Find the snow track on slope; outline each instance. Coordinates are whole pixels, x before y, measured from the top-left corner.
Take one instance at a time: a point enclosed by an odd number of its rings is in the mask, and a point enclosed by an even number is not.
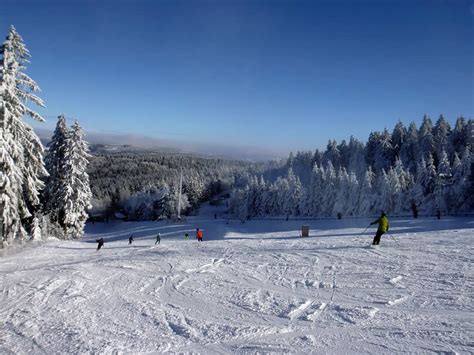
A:
[[[311,352],[339,353],[468,352],[472,350],[471,338],[474,327],[473,231],[462,218],[455,223],[457,232],[454,236],[447,227],[438,231],[427,221],[429,231],[399,236],[399,245],[385,238],[378,249],[362,247],[359,239],[329,235],[347,234],[336,225],[326,225],[325,236],[304,239],[295,237],[300,223],[268,222],[252,222],[241,225],[226,225],[222,222],[202,219],[199,224],[205,231],[205,242],[199,243],[194,240],[184,241],[181,236],[185,230],[193,230],[196,224],[164,225],[155,223],[125,224],[127,232],[116,230],[125,240],[114,240],[116,235],[111,232],[104,248],[98,252],[94,250],[95,244],[84,242],[53,242],[25,249],[0,259],[0,332],[0,353],[105,353],[128,352],[260,353]],[[129,230],[150,232],[128,247],[126,238]],[[161,245],[153,245],[157,227],[164,235]],[[361,220],[361,228],[351,228],[360,234],[365,223]],[[91,240],[101,233],[90,233]],[[396,234],[397,221],[392,228]]]

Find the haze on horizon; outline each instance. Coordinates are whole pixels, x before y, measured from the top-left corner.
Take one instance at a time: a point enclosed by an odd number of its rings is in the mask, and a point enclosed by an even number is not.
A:
[[[391,129],[400,118],[405,124],[415,121],[418,125],[426,112],[434,121],[442,113],[452,125],[458,116],[472,117],[474,100],[472,55],[473,9],[469,1],[191,1],[24,1],[5,0],[0,5],[0,21],[4,36],[12,23],[23,37],[33,57],[27,72],[39,83],[47,107],[41,111],[49,121],[35,128],[52,129],[60,112],[79,120],[86,131],[107,135],[147,137],[163,142],[186,143],[190,146],[253,148],[281,155],[291,151],[323,148],[329,139],[348,139],[351,135],[365,141],[371,131]]]

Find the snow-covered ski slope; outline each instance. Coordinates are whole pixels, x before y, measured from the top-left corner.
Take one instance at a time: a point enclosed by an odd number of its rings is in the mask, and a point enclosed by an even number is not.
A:
[[[378,248],[368,247],[376,227],[359,236],[370,221],[361,219],[310,221],[311,238],[299,238],[302,221],[252,221],[244,223],[215,219],[212,210],[207,213],[176,224],[149,222],[88,225],[86,239],[82,241],[48,242],[9,253],[0,258],[0,354],[130,353],[200,353],[204,354],[265,353],[470,353],[474,352],[474,295],[473,254],[474,221],[464,218],[392,220],[392,231],[399,243],[386,234]],[[204,242],[197,243],[193,232],[196,227],[204,228]],[[96,252],[94,239],[102,235],[107,243],[102,250]],[[162,235],[161,245],[154,245],[156,232]],[[128,238],[132,232],[136,241],[129,247]],[[184,231],[190,232],[190,240],[184,241]]]

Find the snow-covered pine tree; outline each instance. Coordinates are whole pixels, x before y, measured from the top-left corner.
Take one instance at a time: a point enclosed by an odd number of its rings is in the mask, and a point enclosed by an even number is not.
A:
[[[473,189],[471,177],[473,173],[471,170],[472,169],[473,159],[469,144],[464,149],[461,159],[461,164],[462,178],[457,182],[458,184],[457,189],[460,197],[460,201],[458,202],[457,206],[463,210],[468,210],[474,208],[474,202]]]
[[[259,194],[257,202],[258,210],[256,211],[256,215],[259,216],[264,216],[267,212],[267,199],[266,201],[267,195],[266,193],[267,187],[266,183],[263,177],[263,175],[261,175],[259,181],[258,186],[259,184]]]
[[[396,171],[392,166],[387,173],[388,183],[389,204],[388,208],[384,209],[384,210],[394,214],[399,213],[402,207],[399,204],[400,201],[403,201],[402,194],[403,193],[402,188],[400,181],[399,176]]]
[[[433,132],[433,127],[431,119],[426,115],[424,115],[423,120],[418,133],[419,138],[418,153],[418,159],[424,158],[427,159],[428,155],[434,156],[433,155],[435,151]]]
[[[46,181],[43,193],[43,210],[53,223],[58,221],[61,184],[61,180],[65,174],[62,170],[64,167],[63,163],[65,159],[66,141],[67,141],[68,131],[66,124],[66,120],[64,115],[60,115],[53,135],[48,145],[49,148],[45,157],[45,165],[49,175]]]
[[[376,201],[373,187],[375,180],[375,175],[372,170],[370,166],[367,169],[360,187],[360,192],[359,203],[357,213],[362,216],[367,215],[373,210],[376,203]]]
[[[47,175],[43,161],[43,147],[38,137],[23,119],[26,114],[37,121],[45,121],[38,113],[26,106],[26,102],[30,101],[40,106],[44,106],[43,101],[34,93],[40,90],[38,86],[25,72],[30,55],[21,37],[12,25],[5,41],[0,48],[0,138],[0,212],[0,247],[7,245],[14,240],[24,240],[27,234],[25,230],[31,230],[31,218],[32,212],[39,207],[39,191],[43,188],[42,177]]]
[[[255,216],[259,215],[261,207],[261,197],[262,191],[259,184],[258,180],[256,176],[252,176],[250,179],[249,184],[249,188],[247,198],[247,203],[249,213],[251,216]]]
[[[322,188],[321,186],[323,173],[321,168],[319,167],[317,163],[314,163],[308,188],[306,190],[306,204],[307,212],[309,216],[319,216],[321,209],[321,196]]]
[[[445,119],[441,114],[435,125],[433,131],[433,135],[435,147],[436,159],[437,162],[440,163],[442,158],[443,152],[448,152],[448,139],[451,129],[448,122]]]
[[[352,216],[357,214],[360,203],[360,188],[356,173],[350,170],[349,175],[349,199],[347,200],[351,201],[349,205],[348,206],[347,213]]]
[[[364,144],[352,136],[351,135],[349,143],[348,148],[350,152],[350,157],[348,163],[347,170],[355,172],[356,176],[358,180],[362,180],[365,174],[367,166],[364,155]]]
[[[338,144],[337,148],[340,153],[340,161],[339,168],[344,167],[342,168],[347,168],[348,164],[349,164],[351,152],[348,145],[344,139],[343,139],[339,145]]]
[[[332,165],[335,169],[339,168],[340,164],[341,158],[340,152],[338,148],[337,143],[335,140],[329,140],[326,150],[323,155],[323,162],[326,164],[330,161]]]
[[[92,196],[89,184],[89,178],[86,171],[90,155],[88,153],[88,145],[84,138],[83,131],[76,120],[67,137],[65,147],[64,159],[62,168],[64,175],[61,182],[59,218],[59,222],[68,236],[75,239],[82,237],[83,233],[84,225],[88,216],[86,211],[91,207],[90,203]]]
[[[460,157],[464,152],[464,150],[467,144],[468,138],[468,126],[464,117],[459,117],[456,121],[455,125],[449,137],[449,146],[448,153],[451,160],[454,156],[455,151]]]
[[[436,205],[442,210],[447,212],[452,208],[451,204],[450,191],[451,191],[450,187],[452,183],[452,178],[451,169],[447,154],[443,149],[439,156],[439,161],[437,170],[436,189]]]
[[[168,197],[166,202],[166,206],[164,206],[168,218],[173,218],[177,217],[178,203],[180,198],[179,191],[179,186],[171,185],[168,191]],[[185,211],[191,206],[188,199],[187,195],[185,193],[181,193],[181,200],[180,204],[181,212]]]
[[[423,157],[418,165],[417,174],[417,181],[416,185],[421,185],[423,191],[420,197],[423,199],[422,208],[425,212],[430,213],[435,213],[436,203],[434,194],[436,186],[437,176],[436,168],[431,154],[428,154],[426,161]]]
[[[405,212],[410,210],[411,206],[410,201],[409,194],[413,184],[413,178],[411,174],[408,170],[404,168],[402,163],[400,159],[397,159],[394,166],[389,173],[393,175],[391,178],[395,187],[394,190],[394,204],[393,211],[397,213]]]
[[[312,178],[312,184],[311,188],[312,190],[313,198],[311,202],[311,215],[316,217],[321,215],[324,210],[322,206],[323,197],[324,183],[323,184],[325,174],[323,166],[318,167],[315,163],[313,170]]]
[[[439,160],[438,167],[437,172],[438,170],[438,175],[441,175],[446,178],[451,177],[451,169],[449,161],[447,154],[445,150],[441,150],[439,156]]]
[[[350,199],[350,195],[349,176],[344,168],[340,168],[338,171],[336,181],[335,190],[336,190],[334,206],[334,213],[340,213],[344,215],[349,215],[348,209],[352,202]]]
[[[249,210],[247,202],[248,202],[249,188],[248,184],[243,189],[239,191],[240,193],[240,197],[239,195],[237,201],[240,201],[239,205],[236,206],[236,208],[237,214],[242,221],[246,219],[249,214]]]
[[[287,192],[286,200],[286,204],[287,208],[285,208],[285,213],[289,214],[300,215],[299,206],[301,202],[302,194],[302,188],[301,183],[298,177],[294,173],[292,168],[289,168],[287,176],[287,180],[289,185],[289,189]]]
[[[404,140],[400,148],[399,157],[403,163],[405,167],[407,167],[412,174],[416,173],[417,165],[417,155],[418,135],[418,131],[415,123],[411,122]]]
[[[35,215],[33,219],[32,226],[31,235],[31,239],[37,240],[41,240],[42,236],[41,225],[41,217],[37,215]]]
[[[337,193],[336,188],[337,179],[336,172],[333,165],[331,161],[328,161],[326,166],[324,170],[324,174],[322,186],[324,187],[323,189],[321,201],[321,214],[324,216],[332,216],[334,211],[334,205],[336,198]]]
[[[391,140],[391,135],[386,128],[381,135],[375,150],[374,161],[374,165],[375,171],[388,170],[392,166],[395,159],[395,155]]]
[[[377,148],[381,139],[381,135],[380,132],[370,132],[368,140],[365,146],[365,158],[367,165],[373,168],[374,168],[375,164],[375,156]]]
[[[407,130],[403,123],[399,120],[395,126],[393,130],[391,139],[394,152],[395,156],[399,156],[400,152],[400,150],[406,138],[407,132]]]
[[[391,186],[391,182],[388,174],[383,169],[380,175],[378,175],[377,188],[379,192],[377,201],[376,202],[376,207],[379,211],[382,210],[387,213],[391,212],[393,202],[392,199],[392,195],[393,187]]]

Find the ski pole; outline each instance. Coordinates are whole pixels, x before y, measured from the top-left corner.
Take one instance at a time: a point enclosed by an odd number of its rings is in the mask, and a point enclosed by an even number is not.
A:
[[[367,231],[370,226],[370,225],[366,227],[362,232],[358,234],[357,239],[357,240],[361,240],[360,239],[365,232]]]
[[[399,242],[393,235],[390,231],[387,231],[388,233],[394,241],[398,244],[401,244]]]

